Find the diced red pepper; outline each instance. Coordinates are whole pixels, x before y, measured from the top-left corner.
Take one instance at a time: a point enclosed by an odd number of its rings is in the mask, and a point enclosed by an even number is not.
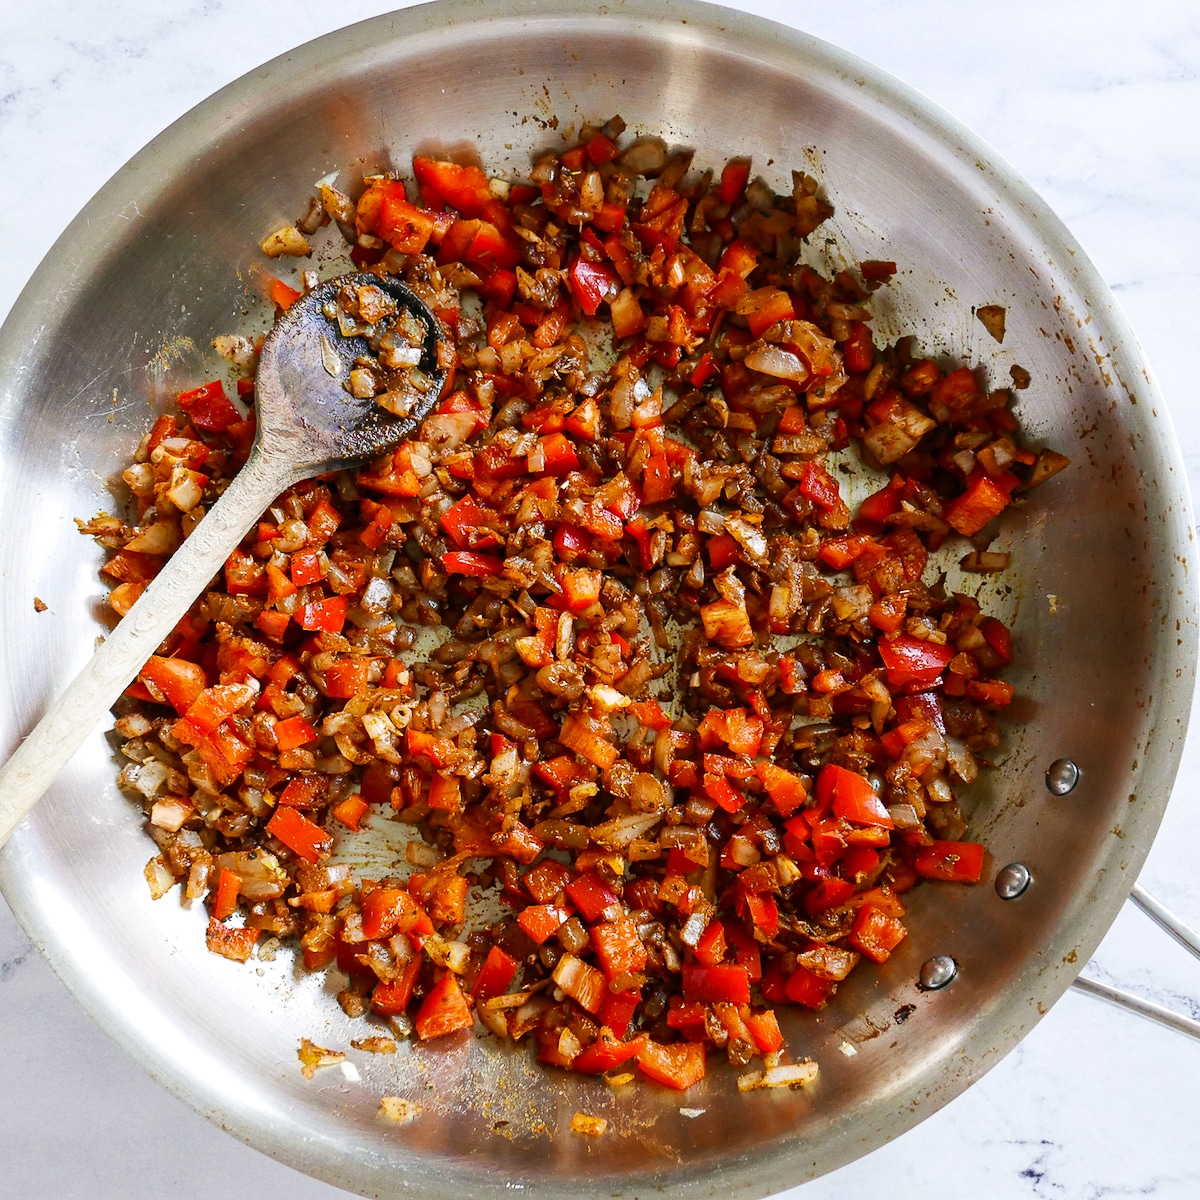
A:
[[[755,764],[755,769],[772,804],[782,817],[788,818],[805,803],[808,794],[806,784],[802,778],[769,762],[761,761]]]
[[[180,393],[177,398],[178,402],[197,428],[210,432],[224,432],[232,425],[242,420],[242,415],[227,397],[222,383],[218,380],[206,383],[197,388]]]
[[[211,914],[216,921],[223,921],[230,917],[236,909],[238,897],[243,881],[237,874],[223,867],[220,869]]]
[[[750,293],[738,308],[744,313],[751,336],[758,338],[771,327],[781,321],[793,319],[796,315],[791,296],[787,292],[775,287],[764,287]]]
[[[887,281],[896,273],[897,265],[894,261],[867,260],[860,263],[860,272],[864,280],[872,280]]]
[[[371,1007],[374,1012],[384,1016],[397,1016],[404,1013],[410,1003],[421,965],[420,956],[414,956],[401,969],[400,974],[392,980],[379,982],[372,992]]]
[[[598,1016],[602,1026],[608,1028],[618,1038],[625,1037],[642,998],[640,989],[635,988],[625,992],[617,993],[609,991],[602,1002]]]
[[[647,1035],[641,1034],[627,1041],[619,1041],[602,1036],[581,1051],[571,1062],[571,1069],[590,1074],[600,1074],[622,1065],[640,1054],[648,1039]]]
[[[856,534],[827,539],[821,543],[818,555],[824,562],[835,570],[844,570],[860,557],[867,548],[875,544],[872,536],[864,534]]]
[[[313,632],[325,632],[340,633],[344,626],[349,604],[349,597],[345,595],[337,595],[303,605],[296,610],[295,619],[301,628]]]
[[[477,166],[460,164],[416,155],[413,160],[414,175],[426,196],[446,203],[468,217],[477,217],[489,210],[489,202],[493,199],[487,175]]]
[[[301,296],[301,292],[293,288],[280,279],[274,278],[270,280],[269,293],[270,300],[281,309],[285,310]]]
[[[725,777],[706,773],[703,777],[703,789],[706,795],[716,804],[725,811],[731,813],[738,812],[746,803],[746,797],[732,786]]]
[[[822,1007],[835,985],[831,981],[821,978],[803,966],[798,965],[787,979],[784,990],[787,999],[794,1003],[815,1009]]]
[[[822,466],[812,460],[803,464],[797,486],[800,492],[821,508],[827,510],[833,509],[842,502],[837,483]]]
[[[531,474],[543,474],[551,476],[563,475],[579,469],[580,463],[571,441],[561,432],[553,432],[539,438],[537,447],[528,456],[528,467]]]
[[[985,850],[983,844],[971,842],[935,840],[930,846],[918,849],[913,864],[917,874],[925,878],[951,882],[978,883],[982,873]]]
[[[966,491],[947,505],[944,510],[944,518],[949,525],[964,536],[971,537],[980,532],[991,520],[1000,515],[1011,501],[1010,494],[981,468],[976,468],[969,479]]]
[[[811,915],[838,907],[845,903],[855,892],[855,884],[847,880],[834,877],[818,880],[816,887],[805,897],[805,909]]]
[[[519,968],[519,963],[498,946],[491,946],[471,993],[475,1001],[482,1001],[504,994],[508,989]]]
[[[303,716],[297,715],[279,722],[274,727],[274,733],[279,750],[284,751],[290,750],[317,740],[317,733]]]
[[[1014,685],[1003,681],[988,679],[971,679],[965,683],[965,695],[984,707],[995,708],[1005,707],[1011,703],[1015,692]]]
[[[741,196],[748,182],[751,163],[750,158],[738,157],[728,161],[722,171],[717,193],[724,204],[732,206]]]
[[[362,932],[368,940],[385,939],[396,933],[432,933],[433,928],[427,915],[408,890],[401,888],[377,887],[364,897],[361,907]]]
[[[353,831],[357,831],[362,818],[368,810],[369,806],[360,794],[355,793],[345,797],[332,806],[331,811],[332,816],[342,824]]]
[[[405,732],[406,746],[409,754],[415,758],[424,758],[436,768],[447,766],[457,746],[451,739],[410,727]]]
[[[352,698],[367,686],[370,674],[370,659],[346,655],[340,657],[326,669],[324,677],[326,695],[331,698],[340,699]]]
[[[704,1078],[706,1066],[705,1046],[701,1043],[679,1043],[664,1045],[648,1039],[637,1056],[638,1068],[647,1076],[655,1081],[679,1090],[685,1090]]]
[[[608,770],[619,756],[619,751],[615,745],[592,731],[578,714],[571,714],[564,722],[559,734],[559,740],[564,746],[578,754],[603,770]]]
[[[602,303],[612,299],[620,288],[620,282],[615,271],[607,264],[590,261],[581,257],[575,260],[568,269],[568,283],[581,310],[588,316],[594,316]]]
[[[396,181],[386,181],[382,186],[386,189],[380,204],[375,232],[400,253],[415,255],[422,253],[433,235],[437,224],[437,214],[408,202],[403,193],[403,184]]]
[[[199,664],[176,658],[152,656],[144,665],[138,677],[147,687],[154,700],[159,703],[169,703],[181,716],[187,711],[208,685],[205,671]]]
[[[705,1003],[724,1001],[740,1004],[750,1002],[750,981],[746,967],[736,964],[719,964],[710,966],[684,963],[682,970],[682,989],[685,1000],[693,1000]]]
[[[245,962],[249,959],[261,931],[251,927],[228,927],[213,917],[209,923],[206,935],[206,944],[209,951],[238,962]]]
[[[935,685],[956,652],[953,646],[917,639],[905,633],[892,638],[880,639],[878,646],[880,655],[885,665],[889,687],[924,690]]]
[[[818,806],[830,807],[836,816],[855,823],[877,826],[888,829],[893,828],[894,824],[885,806],[872,787],[867,777],[831,763],[823,766],[817,778],[816,791]]]
[[[332,849],[333,841],[331,836],[294,807],[280,806],[275,812],[266,826],[267,832],[276,838],[300,857],[311,863],[316,863],[329,854]]]
[[[606,910],[619,902],[619,897],[594,870],[587,870],[565,886],[567,895],[589,923],[599,921]]]
[[[568,907],[550,904],[527,905],[517,916],[517,921],[523,931],[538,945],[545,943],[562,925],[572,914]]]
[[[868,904],[860,909],[848,941],[877,964],[886,961],[894,949],[907,934],[907,930],[901,921],[875,906]]]
[[[457,976],[447,971],[435,984],[422,1003],[414,1019],[414,1027],[419,1039],[425,1041],[473,1026],[474,1017],[469,1004],[461,989]]]
[[[441,564],[448,574],[460,574],[470,577],[491,577],[500,575],[503,570],[503,561],[497,557],[472,551],[452,551],[441,555]]]

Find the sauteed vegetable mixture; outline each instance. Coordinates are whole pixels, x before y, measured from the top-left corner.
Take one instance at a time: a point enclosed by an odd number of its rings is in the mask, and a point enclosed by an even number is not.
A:
[[[1002,571],[1008,556],[988,549],[993,520],[1067,460],[1024,447],[1008,390],[922,355],[911,337],[885,344],[872,330],[871,292],[901,285],[891,261],[818,272],[813,234],[832,211],[813,178],[794,172],[791,193],[776,195],[741,157],[706,172],[652,138],[628,139],[619,117],[534,162],[526,183],[491,179],[478,167],[416,157],[412,181],[371,176],[355,201],[325,183],[302,220],[266,239],[268,255],[305,255],[318,228],[336,220],[359,268],[399,273],[440,317],[456,358],[440,403],[408,443],[359,470],[305,482],[281,495],[129,691],[116,726],[127,762],[119,781],[141,797],[158,850],[145,871],[155,898],[175,887],[209,907],[209,949],[243,963],[272,939],[296,939],[306,968],[344,972],[341,1007],[427,1041],[481,1024],[499,1038],[531,1040],[542,1063],[592,1073],[633,1070],[676,1089],[696,1083],[719,1048],[753,1086],[807,1082],[816,1066],[788,1058],[775,1010],[786,1004],[818,1009],[863,958],[882,964],[905,937],[906,894],[921,879],[973,885],[985,866],[955,797],[1000,740],[995,714],[1012,701],[1010,631],[969,596],[949,591],[928,556],[946,544],[969,572]],[[134,523],[105,515],[82,526],[110,549],[111,607],[123,614],[244,460],[253,437],[254,344],[225,336],[215,342],[236,373],[236,404],[219,379],[184,393],[145,437],[124,477],[137,501]],[[343,332],[375,339],[346,386],[402,415],[423,387],[402,329],[382,324],[388,297],[372,286],[344,288],[333,312]],[[366,879],[346,861],[366,827],[396,829],[396,875]],[[469,897],[490,889],[501,903],[487,920],[467,920]],[[301,293],[274,279],[270,296],[284,308]]]

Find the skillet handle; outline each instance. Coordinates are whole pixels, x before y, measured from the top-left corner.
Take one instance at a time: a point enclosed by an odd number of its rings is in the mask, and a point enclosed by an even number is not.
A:
[[[1080,975],[1072,985],[1081,992],[1124,1008],[1176,1031],[1200,1040],[1200,1022],[1126,991]],[[1130,894],[1130,900],[1144,913],[1168,933],[1194,956],[1200,959],[1200,936],[1189,926],[1139,884],[1135,884]]]

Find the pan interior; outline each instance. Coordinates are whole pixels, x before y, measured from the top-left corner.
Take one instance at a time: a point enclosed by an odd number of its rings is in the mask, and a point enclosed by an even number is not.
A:
[[[172,395],[220,372],[211,337],[269,317],[256,283],[259,239],[296,216],[322,176],[350,187],[364,169],[405,168],[413,152],[476,156],[493,171],[522,174],[537,148],[557,145],[574,125],[620,113],[630,126],[695,149],[698,166],[746,153],[776,189],[790,188],[790,167],[817,174],[837,211],[815,265],[894,257],[902,272],[876,300],[882,333],[915,332],[926,351],[978,362],[996,387],[1017,362],[1034,377],[1018,408],[1031,436],[1070,455],[1073,466],[1005,519],[1001,543],[1015,565],[984,603],[1013,621],[1021,666],[1009,674],[1022,700],[998,766],[975,790],[974,833],[988,843],[990,872],[1015,859],[1029,865],[1036,884],[1012,904],[990,888],[923,887],[913,896],[911,936],[883,969],[859,972],[822,1014],[787,1017],[788,1045],[819,1060],[821,1079],[810,1091],[738,1094],[732,1073],[718,1070],[684,1097],[652,1086],[610,1089],[601,1082],[537,1069],[529,1056],[474,1039],[356,1059],[358,1082],[330,1069],[304,1082],[295,1053],[302,1037],[341,1048],[363,1033],[339,1011],[330,983],[296,973],[289,953],[242,969],[205,952],[202,910],[150,902],[141,872],[151,848],[130,805],[116,792],[114,751],[102,732],[94,733],[0,862],[0,883],[22,922],[87,1009],[159,1079],[242,1138],[300,1169],[368,1195],[549,1195],[632,1194],[651,1185],[676,1195],[768,1194],[840,1165],[912,1125],[980,1076],[1038,1020],[1091,954],[1131,885],[1156,829],[1182,747],[1195,655],[1194,594],[1180,555],[1190,523],[1183,476],[1165,411],[1115,303],[1068,235],[1037,199],[965,131],[880,73],[798,33],[715,8],[641,1],[612,8],[553,4],[436,4],[367,22],[303,48],[229,87],[166,132],[105,187],[46,260],[0,336],[0,517],[5,616],[0,670],[7,686],[0,744],[11,747],[91,652],[99,626],[99,554],[73,520],[116,505],[111,483],[149,422]],[[934,952],[953,956],[960,976],[944,993],[917,990],[919,964]],[[1073,794],[1052,799],[1042,780],[1047,764],[1068,754],[1083,770]],[[381,1095],[416,1099],[425,1116],[401,1128],[377,1119]],[[575,1111],[610,1119],[602,1150],[565,1130]],[[986,303],[1008,308],[1008,335],[997,345],[972,313]]]

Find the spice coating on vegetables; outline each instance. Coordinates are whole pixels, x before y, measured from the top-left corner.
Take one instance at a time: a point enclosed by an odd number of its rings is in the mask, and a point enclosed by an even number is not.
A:
[[[117,723],[127,760],[120,782],[141,795],[159,851],[146,868],[156,898],[175,886],[209,906],[209,949],[245,962],[262,936],[297,939],[307,969],[342,971],[341,1007],[427,1041],[482,1023],[495,1037],[532,1041],[541,1062],[598,1075],[620,1068],[681,1090],[703,1078],[710,1049],[744,1069],[743,1089],[810,1082],[815,1066],[788,1060],[777,1007],[820,1008],[863,957],[882,964],[905,938],[905,895],[920,878],[974,884],[985,867],[954,794],[1000,740],[995,715],[1014,695],[999,675],[1014,655],[1010,631],[969,596],[946,592],[928,554],[958,542],[967,571],[1003,570],[1008,557],[988,549],[993,519],[1067,460],[1024,447],[1007,389],[987,390],[968,366],[945,370],[906,339],[877,346],[869,300],[897,269],[879,260],[826,277],[810,264],[809,238],[832,211],[812,179],[794,173],[792,193],[776,196],[741,157],[705,173],[652,138],[627,139],[617,117],[534,163],[527,183],[492,181],[480,168],[416,157],[412,182],[370,177],[356,203],[326,183],[303,221],[266,239],[271,255],[305,254],[321,222],[338,221],[358,267],[399,274],[440,318],[454,359],[441,401],[408,442],[361,469],[299,484],[280,497],[130,689]],[[124,476],[137,501],[136,524],[104,516],[82,526],[110,549],[111,606],[123,614],[247,455],[254,423],[216,380],[180,395],[180,413],[159,417]],[[346,386],[400,416],[420,390],[413,339],[399,330],[354,368]],[[418,827],[407,877],[362,878],[342,859],[361,828],[395,821]],[[378,288],[342,289],[335,314],[348,335],[372,337]],[[254,345],[227,336],[217,346],[239,371],[238,397],[253,399]],[[470,892],[492,888],[506,914],[483,927],[466,922]],[[846,463],[877,482],[853,505],[844,487]],[[275,279],[269,294],[283,308],[301,293]]]

